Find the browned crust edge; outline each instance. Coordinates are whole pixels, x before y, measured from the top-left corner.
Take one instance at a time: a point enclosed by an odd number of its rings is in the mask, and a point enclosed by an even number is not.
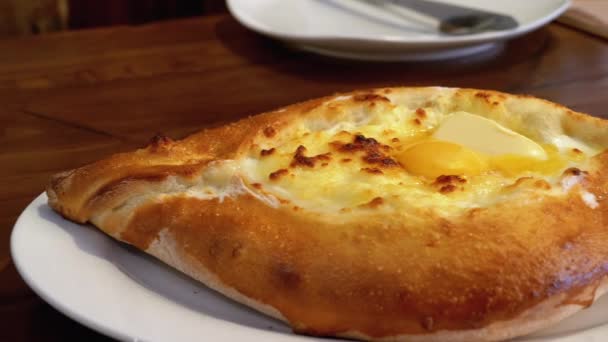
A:
[[[588,286],[573,298],[564,293],[548,299],[525,311],[515,318],[510,320],[496,322],[479,329],[456,331],[441,330],[428,334],[401,334],[392,336],[374,337],[358,331],[349,331],[337,334],[336,336],[369,341],[422,342],[437,342],[450,341],[455,342],[484,341],[501,341],[529,334],[550,326],[586,308],[578,304],[563,304],[564,301],[571,300],[589,301],[589,297],[594,302],[608,292],[608,277],[598,285]],[[161,234],[159,240],[145,252],[156,257],[170,266],[199,281],[214,290],[237,302],[250,307],[266,315],[289,324],[290,322],[278,311],[273,307],[245,296],[233,288],[227,286],[215,275],[199,264],[194,265],[177,256],[179,252],[175,250],[175,243],[167,234]]]

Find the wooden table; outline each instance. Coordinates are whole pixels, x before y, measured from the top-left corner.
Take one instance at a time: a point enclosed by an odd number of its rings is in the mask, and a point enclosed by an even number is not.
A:
[[[228,16],[221,16],[160,23],[137,27],[122,27],[65,33],[0,41],[0,225],[0,341],[42,340],[47,341],[63,341],[71,337],[84,341],[106,340],[106,338],[70,320],[47,305],[29,289],[17,274],[9,256],[9,236],[16,218],[28,203],[42,191],[49,176],[58,171],[79,166],[114,152],[127,150],[144,145],[157,131],[178,138],[202,128],[317,96],[366,87],[398,85],[436,85],[486,88],[537,95],[595,115],[606,117],[608,104],[608,44],[604,40],[555,24],[511,42],[501,51],[494,54],[447,62],[388,64],[350,62],[329,59],[287,49],[279,44],[249,32]]]

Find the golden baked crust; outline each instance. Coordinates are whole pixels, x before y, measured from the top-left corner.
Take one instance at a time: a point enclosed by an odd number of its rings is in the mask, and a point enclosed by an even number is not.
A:
[[[47,189],[50,205],[67,218],[81,223],[90,222],[113,237],[133,245],[235,299],[288,322],[297,332],[319,335],[347,336],[365,339],[466,340],[497,340],[518,336],[540,328],[591,304],[605,289],[608,266],[608,173],[608,123],[537,98],[469,89],[433,88],[387,88],[343,94],[305,102],[218,128],[208,129],[177,142],[158,136],[144,149],[119,155],[55,176]],[[355,154],[347,159],[343,145],[331,145],[328,153],[311,154],[304,148],[295,150],[290,164],[261,177],[247,165],[263,160],[301,136],[298,130],[301,125],[321,132],[337,122],[352,122],[394,110],[411,113],[413,125],[424,125],[422,112],[448,113],[462,110],[491,118],[545,145],[568,137],[597,151],[554,175],[520,177],[490,198],[470,195],[473,189],[452,194],[443,187],[421,186],[437,204],[436,208],[400,192],[393,196],[370,194],[364,202],[339,209],[315,206],[320,199],[307,200],[281,192],[296,189],[287,183],[277,191],[284,177],[298,178],[299,168],[325,176],[322,165],[354,158],[364,177],[398,177],[399,166],[390,161],[390,146],[384,147],[352,131]]]

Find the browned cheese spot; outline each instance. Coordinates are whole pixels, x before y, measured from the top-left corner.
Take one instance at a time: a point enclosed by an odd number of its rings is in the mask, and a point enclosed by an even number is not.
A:
[[[466,179],[460,176],[456,175],[442,175],[438,177],[432,184],[439,187],[439,193],[445,194],[453,192],[460,188],[462,191],[462,184],[466,184]]]
[[[491,94],[484,92],[477,92],[475,95],[475,97],[481,98],[487,101],[491,98]]]
[[[277,180],[281,178],[283,176],[287,175],[289,171],[286,169],[280,169],[271,173],[270,172],[269,179],[272,180]]]
[[[583,153],[580,149],[576,148],[573,148],[572,151],[573,153],[578,154],[583,154]]]
[[[456,175],[439,175],[441,176],[437,177],[433,184],[437,185],[448,184],[458,183],[463,184],[467,182],[466,179],[460,176]]]
[[[563,173],[563,176],[574,176],[587,175],[588,173],[587,171],[583,171],[575,167],[574,167],[566,169]]]
[[[396,138],[392,138],[391,141],[391,142],[396,143],[400,142],[399,138],[395,137]]]
[[[271,138],[275,136],[276,135],[276,131],[272,126],[268,126],[263,129],[263,133],[266,137]]]
[[[442,186],[439,190],[440,193],[445,194],[453,192],[457,190],[457,188],[456,186],[451,184],[447,184],[447,185]]]
[[[523,177],[519,178],[512,184],[505,187],[505,188],[510,190],[516,188],[520,186],[526,182],[530,180],[533,180],[533,177],[532,177],[526,176],[528,177]]]
[[[384,174],[383,171],[378,168],[362,168],[361,171],[366,172],[372,174]]]
[[[261,156],[266,156],[270,155],[274,153],[276,149],[275,148],[271,148],[269,149],[262,149],[260,153]]]
[[[367,138],[360,134],[356,134],[352,143],[333,142],[329,144],[339,151],[345,153],[350,153],[363,152],[362,160],[367,163],[376,165],[380,167],[394,167],[399,166],[399,163],[382,152],[390,150],[390,146],[380,144],[374,138]]]
[[[290,164],[291,167],[304,166],[314,168],[317,161],[331,161],[331,154],[330,152],[310,157],[305,156],[306,148],[300,144],[296,150],[293,158]]]
[[[421,125],[422,122],[421,121],[419,118],[415,118],[413,121],[414,124],[417,125]]]
[[[252,183],[251,186],[258,190],[262,188],[262,184],[258,183]]]
[[[422,108],[417,108],[415,112],[416,116],[420,119],[424,119],[428,116],[427,115],[426,111]]]
[[[399,165],[396,161],[389,157],[384,155],[381,153],[372,152],[367,155],[363,158],[363,160],[371,164],[379,164],[380,166],[387,167],[394,167]]]
[[[344,158],[340,160],[342,161],[340,162],[347,163],[352,161],[352,159],[350,158]]]

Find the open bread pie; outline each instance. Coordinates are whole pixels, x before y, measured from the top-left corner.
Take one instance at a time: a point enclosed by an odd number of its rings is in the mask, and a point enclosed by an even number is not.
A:
[[[54,176],[47,190],[50,206],[70,220],[91,223],[114,238],[133,245],[229,297],[290,324],[298,333],[396,341],[463,341],[507,339],[541,329],[592,304],[608,287],[608,123],[544,100],[489,91],[445,88],[386,88],[332,96],[297,104],[221,127],[202,131],[177,142],[159,135],[147,147],[131,153],[119,154],[89,165]]]

